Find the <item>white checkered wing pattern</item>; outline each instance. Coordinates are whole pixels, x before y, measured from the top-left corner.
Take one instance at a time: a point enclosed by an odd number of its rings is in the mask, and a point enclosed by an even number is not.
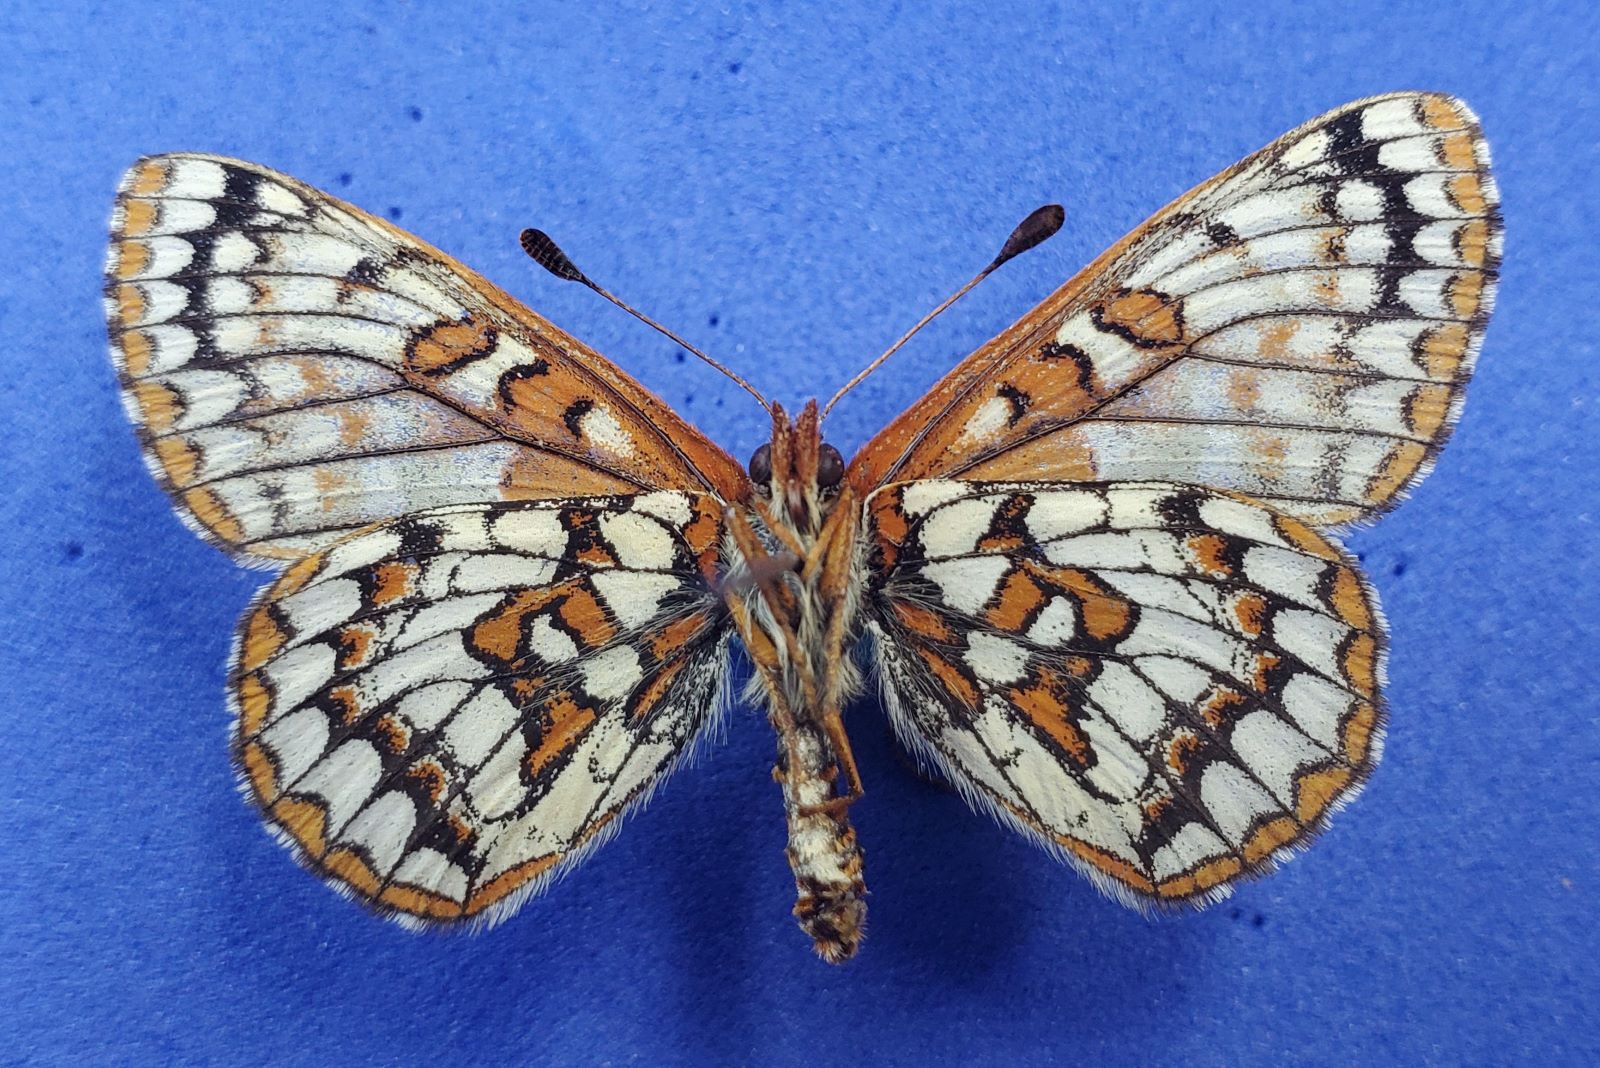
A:
[[[886,702],[901,739],[983,807],[1065,856],[1103,888],[1130,902],[1206,902],[1309,838],[1374,765],[1380,744],[1382,627],[1375,598],[1342,548],[1308,525],[1256,501],[1220,491],[1163,483],[1018,484],[928,480],[883,489],[867,503],[874,581],[864,604]]]
[[[716,574],[720,506],[704,495],[659,492],[641,496],[557,502],[506,502],[433,510],[353,535],[289,568],[243,618],[230,682],[237,711],[235,753],[245,784],[271,825],[312,870],[379,911],[413,922],[492,920],[507,914],[600,841],[686,753],[713,717],[724,692],[729,628],[707,578]]]
[[[1486,144],[1474,115],[1460,101],[1439,94],[1403,93],[1355,102],[1309,122],[1175,201],[1114,246],[1006,332],[972,355],[864,449],[852,464],[851,481],[863,494],[891,482],[940,477],[981,480],[1168,481],[1242,492],[1322,528],[1368,519],[1393,504],[1425,475],[1457,416],[1490,313],[1501,250],[1501,224]]]
[[[124,403],[139,432],[148,464],[184,519],[203,537],[243,562],[278,567],[370,524],[449,504],[631,493],[651,489],[712,490],[737,499],[746,480],[738,465],[618,368],[437,249],[388,223],[284,174],[244,161],[191,153],[143,159],[124,176],[113,212],[105,304]]]

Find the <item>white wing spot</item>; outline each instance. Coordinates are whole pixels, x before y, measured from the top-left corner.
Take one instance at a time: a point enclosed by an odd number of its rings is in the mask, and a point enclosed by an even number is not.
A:
[[[632,457],[635,451],[635,443],[633,438],[611,412],[605,406],[596,406],[583,416],[580,423],[584,436],[591,443],[615,456],[626,458]]]

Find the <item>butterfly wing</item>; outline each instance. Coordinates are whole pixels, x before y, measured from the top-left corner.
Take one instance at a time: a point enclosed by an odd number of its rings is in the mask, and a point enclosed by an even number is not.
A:
[[[851,465],[850,478],[863,495],[888,482],[939,477],[999,480],[1162,480],[1241,491],[1320,527],[1362,520],[1390,505],[1425,474],[1457,415],[1489,315],[1501,246],[1501,226],[1486,144],[1474,115],[1459,101],[1437,94],[1402,93],[1355,102],[1312,121],[1176,200],[1117,244],[1015,325],[976,352],[864,448]]]
[[[713,491],[730,500],[741,499],[748,484],[740,466],[619,369],[444,254],[388,223],[280,173],[242,161],[186,154],[145,158],[125,175],[114,208],[105,305],[126,406],[139,429],[150,467],[188,521],[209,540],[246,562],[275,565],[324,548],[352,530],[434,506],[506,499],[542,499],[666,488]]]
[[[902,739],[982,806],[1068,858],[1103,888],[1129,902],[1204,902],[1308,839],[1368,775],[1380,747],[1383,637],[1377,601],[1346,553],[1308,525],[1260,503],[1221,491],[1163,483],[1022,484],[929,480],[879,490],[867,505],[873,574],[865,609],[891,717]]]
[[[729,628],[709,584],[719,568],[720,504],[707,494],[659,492],[637,496],[561,502],[505,502],[443,508],[359,532],[291,566],[244,617],[235,650],[231,685],[238,715],[234,750],[248,792],[302,861],[346,892],[387,914],[422,922],[500,918],[594,846],[683,757],[713,718],[725,690]]]

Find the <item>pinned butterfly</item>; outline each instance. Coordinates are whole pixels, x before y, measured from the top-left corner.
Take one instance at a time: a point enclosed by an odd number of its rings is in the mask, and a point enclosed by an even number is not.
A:
[[[846,463],[823,439],[815,401],[792,416],[769,402],[773,433],[745,469],[611,363],[433,247],[286,175],[236,160],[184,154],[145,158],[125,176],[115,207],[106,304],[125,400],[154,473],[193,529],[242,563],[279,571],[240,622],[230,676],[236,765],[265,819],[309,868],[378,911],[409,923],[436,925],[503,918],[606,838],[710,729],[724,703],[736,643],[753,663],[751,691],[774,725],[799,923],[829,962],[853,956],[865,929],[863,862],[848,810],[863,791],[841,715],[870,667],[899,738],[973,803],[1070,862],[1126,904],[1207,903],[1309,840],[1372,772],[1382,740],[1384,629],[1375,594],[1336,535],[1386,510],[1424,475],[1457,416],[1490,309],[1502,237],[1487,149],[1473,114],[1447,95],[1404,93],[1358,101],[1304,125],[1174,201],[953,371]],[[1053,207],[1030,215],[983,275],[1053,233],[1062,215]],[[550,271],[604,293],[541,233],[524,232],[524,248]]]

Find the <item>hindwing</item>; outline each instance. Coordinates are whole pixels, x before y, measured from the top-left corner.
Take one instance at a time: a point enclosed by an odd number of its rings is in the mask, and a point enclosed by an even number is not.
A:
[[[1017,484],[931,480],[882,489],[867,505],[871,554],[877,573],[864,605],[887,706],[900,737],[975,801],[1068,857],[1106,889],[1130,901],[1205,901],[1309,838],[1366,777],[1377,759],[1382,727],[1380,687],[1384,636],[1376,598],[1342,548],[1301,521],[1252,500],[1215,490],[1161,483]]]
[[[422,922],[502,917],[615,829],[617,817],[647,794],[706,730],[723,696],[730,630],[709,583],[719,568],[720,505],[706,495],[658,492],[640,496],[559,502],[508,502],[448,508],[408,517],[349,537],[289,568],[241,621],[231,683],[237,714],[235,752],[250,795],[303,861],[341,889],[384,912]]]

